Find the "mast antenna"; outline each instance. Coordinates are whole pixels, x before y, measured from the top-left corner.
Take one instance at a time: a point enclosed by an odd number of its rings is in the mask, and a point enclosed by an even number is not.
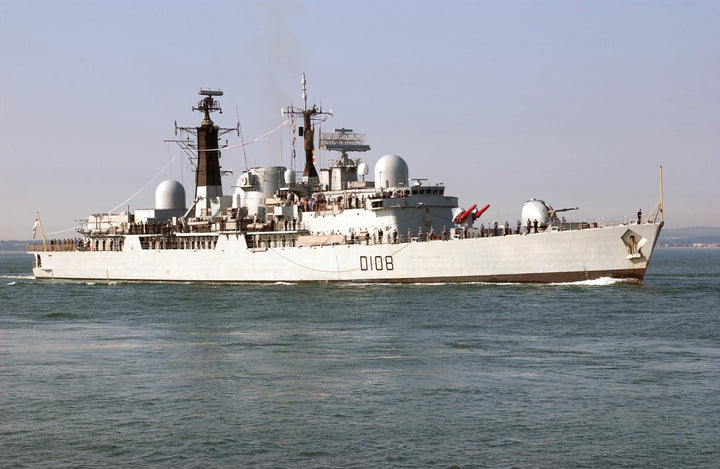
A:
[[[324,112],[321,107],[313,105],[309,110],[307,106],[307,93],[305,73],[302,73],[301,77],[303,108],[299,109],[292,105],[281,110],[281,116],[286,114],[302,118],[302,124],[298,129],[298,136],[303,137],[305,154],[306,155],[305,168],[303,174],[303,179],[310,185],[316,184],[318,179],[318,174],[314,164],[314,156],[315,148],[314,139],[315,125],[325,121],[328,117],[332,117],[332,110]]]
[[[303,109],[307,111],[307,102],[306,85],[306,81],[305,74],[303,71],[301,81],[302,89]]]

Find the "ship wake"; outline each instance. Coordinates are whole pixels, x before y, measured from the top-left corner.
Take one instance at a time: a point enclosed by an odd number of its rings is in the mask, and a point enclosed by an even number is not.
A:
[[[628,283],[632,284],[639,283],[636,279],[626,279],[606,277],[600,277],[600,278],[589,280],[585,280],[573,282],[565,282],[551,283],[550,285],[568,286],[569,285],[594,286],[606,286],[618,284],[624,284]]]

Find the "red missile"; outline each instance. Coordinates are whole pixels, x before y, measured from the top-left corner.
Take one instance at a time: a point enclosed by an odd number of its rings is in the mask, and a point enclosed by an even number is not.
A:
[[[459,224],[463,222],[467,217],[477,206],[477,204],[475,204],[457,216],[454,220],[454,224]]]
[[[473,220],[475,220],[481,216],[490,206],[490,204],[487,204],[481,209],[473,214]]]

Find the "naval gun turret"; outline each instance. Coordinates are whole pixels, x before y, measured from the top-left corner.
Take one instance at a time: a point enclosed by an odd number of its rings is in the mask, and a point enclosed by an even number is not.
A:
[[[544,201],[538,199],[532,198],[524,204],[521,213],[521,219],[524,223],[529,220],[531,224],[537,221],[539,227],[545,227],[556,219],[556,214],[562,212],[574,210],[578,210],[578,207],[569,208],[555,209]]]

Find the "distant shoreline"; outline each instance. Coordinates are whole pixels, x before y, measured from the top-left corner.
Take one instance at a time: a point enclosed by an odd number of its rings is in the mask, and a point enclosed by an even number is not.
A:
[[[717,245],[713,246],[668,246],[656,245],[656,249],[720,249],[720,246]]]

